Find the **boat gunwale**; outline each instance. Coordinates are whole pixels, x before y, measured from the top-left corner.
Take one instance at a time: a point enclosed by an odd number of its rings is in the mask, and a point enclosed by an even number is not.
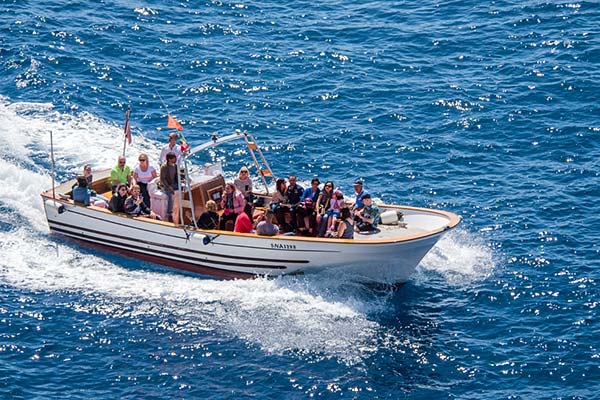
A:
[[[60,203],[91,210],[95,212],[105,213],[119,217],[154,224],[159,224],[166,227],[179,228],[208,235],[233,236],[253,238],[253,239],[274,240],[309,242],[362,245],[379,245],[390,244],[413,241],[422,239],[442,233],[454,228],[460,223],[461,219],[458,215],[448,211],[409,206],[392,205],[382,204],[378,207],[385,208],[414,211],[439,215],[446,218],[450,221],[440,228],[401,237],[394,237],[382,239],[362,239],[358,238],[350,239],[295,236],[278,235],[276,236],[262,236],[255,233],[243,233],[219,230],[209,230],[197,228],[193,226],[177,224],[165,221],[155,220],[148,218],[128,215],[121,213],[115,213],[105,208],[98,207],[93,205],[86,206],[75,202],[71,199],[66,199],[52,196],[52,189],[41,193],[42,199],[53,200]],[[56,187],[55,190],[62,186],[70,189],[69,183],[74,182],[74,180],[70,180]]]

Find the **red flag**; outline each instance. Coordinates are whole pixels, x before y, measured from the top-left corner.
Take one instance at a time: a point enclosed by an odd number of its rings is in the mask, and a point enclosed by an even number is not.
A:
[[[131,133],[129,121],[130,110],[129,108],[126,112],[126,118],[124,128],[124,134],[128,141],[128,145],[132,143],[132,135]]]
[[[175,129],[182,132],[183,128],[180,123],[176,120],[169,114],[168,115],[168,122],[167,127],[170,128]]]

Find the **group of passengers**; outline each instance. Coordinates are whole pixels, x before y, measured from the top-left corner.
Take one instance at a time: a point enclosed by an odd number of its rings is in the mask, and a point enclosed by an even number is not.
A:
[[[217,203],[212,200],[207,201],[206,206],[206,211],[201,214],[197,222],[197,226],[202,229],[215,229],[228,230],[240,233],[254,233],[265,236],[273,236],[279,234],[279,227],[273,222],[274,218],[274,212],[270,209],[266,209],[264,214],[255,215],[255,208],[254,204],[246,199],[241,191],[232,183],[227,183],[221,201],[222,212],[220,218],[217,212]]]
[[[217,212],[217,203],[212,200],[207,201],[206,206],[206,211],[201,214],[197,222],[198,227],[202,229],[215,229],[228,230],[241,233],[249,233],[254,232],[267,235],[278,233],[278,228],[273,233],[273,227],[260,222],[269,221],[269,212],[259,218],[255,218],[254,213],[255,209],[252,201],[251,182],[243,185],[243,189],[248,188],[248,192],[244,193],[235,183],[226,183],[224,192],[221,198],[220,206],[222,210],[221,217]],[[248,175],[248,168],[243,167],[244,174],[239,175]]]
[[[235,182],[226,184],[220,203],[221,215],[217,212],[217,203],[210,199],[206,204],[206,211],[200,215],[197,224],[200,229],[216,229],[269,236],[281,233],[290,235],[295,234],[306,236],[345,238],[352,239],[355,232],[376,231],[379,215],[379,209],[373,202],[369,193],[363,189],[363,180],[358,179],[354,182],[355,198],[352,204],[345,203],[343,192],[338,188],[334,189],[333,181],[327,181],[321,190],[319,178],[312,178],[310,187],[304,189],[297,182],[296,175],[290,175],[287,180],[283,178],[277,179],[276,188],[264,213],[256,213],[252,198],[252,183],[246,167],[242,167]]]
[[[126,160],[125,156],[119,156],[117,165],[111,169],[109,181],[112,189],[112,196],[109,203],[109,209],[114,212],[124,212],[130,215],[147,217],[154,219],[161,219],[158,215],[151,210],[151,201],[148,189],[148,184],[158,176],[155,168],[150,165],[148,155],[142,152],[138,157],[138,164],[133,171],[126,164]]]
[[[346,204],[343,192],[338,188],[334,189],[333,181],[326,181],[321,190],[319,178],[313,178],[309,187],[305,189],[297,183],[296,175],[289,175],[288,179],[280,178],[276,180],[276,189],[267,208],[263,214],[255,218],[254,214],[253,183],[246,166],[240,169],[234,182],[226,184],[220,203],[221,215],[217,212],[218,204],[210,199],[205,205],[205,211],[196,222],[200,229],[213,229],[230,230],[243,233],[255,232],[260,235],[297,234],[305,236],[353,238],[354,232],[375,231],[379,217],[379,209],[373,202],[370,195],[363,187],[363,179],[357,179],[354,183],[355,198],[353,204]],[[77,185],[73,190],[73,199],[84,204],[108,208],[114,212],[123,212],[131,215],[159,219],[158,215],[151,210],[151,200],[147,185],[156,178],[160,176],[160,185],[167,198],[166,219],[173,222],[173,197],[179,186],[179,176],[178,159],[181,154],[181,147],[176,143],[177,134],[172,132],[169,136],[169,143],[163,147],[160,156],[160,174],[150,163],[146,153],[141,153],[138,158],[138,164],[133,171],[126,164],[126,156],[119,156],[117,165],[112,168],[109,180],[112,190],[112,196],[110,201],[91,190],[92,175],[90,165],[85,165],[83,175],[77,177]]]
[[[155,168],[149,164],[149,159],[145,153],[141,153],[138,158],[138,164],[133,171],[126,164],[125,156],[119,156],[117,165],[111,169],[109,181],[112,189],[112,196],[109,200],[94,191],[91,187],[93,177],[90,164],[84,165],[83,174],[76,178],[77,183],[73,188],[72,197],[75,202],[109,209],[114,212],[123,212],[131,215],[148,217],[154,219],[161,219],[158,215],[151,210],[151,200],[147,185],[158,176]],[[161,174],[161,180],[166,180],[173,175],[169,171]],[[172,214],[172,202],[171,205],[171,212],[166,215]]]
[[[176,142],[178,135],[172,132],[169,136],[169,143],[163,147],[159,158],[160,173],[150,163],[147,154],[141,153],[138,157],[138,164],[133,171],[127,164],[125,155],[119,156],[117,164],[111,169],[109,181],[115,201],[108,206],[113,211],[123,211],[124,193],[133,199],[128,202],[129,208],[124,211],[132,215],[139,215],[157,218],[156,214],[151,211],[151,200],[148,186],[151,181],[160,176],[160,185],[167,198],[167,204],[166,217],[168,221],[173,221],[173,211],[174,195],[179,187],[177,159],[181,154],[181,147]]]
[[[363,232],[376,230],[379,217],[379,209],[373,202],[369,193],[364,189],[362,179],[357,179],[354,183],[355,198],[353,204],[346,203],[343,192],[338,188],[334,189],[334,183],[330,181],[325,182],[323,189],[319,188],[320,182],[318,178],[312,178],[310,187],[303,189],[297,182],[296,175],[289,175],[287,185],[285,179],[281,178],[276,181],[276,190],[271,199],[271,208],[274,212],[278,223],[284,232],[297,232],[302,235],[307,236],[352,238],[355,231]]]

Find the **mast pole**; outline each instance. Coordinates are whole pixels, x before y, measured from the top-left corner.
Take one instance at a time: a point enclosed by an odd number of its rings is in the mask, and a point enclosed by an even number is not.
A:
[[[192,221],[195,228],[198,228],[195,213],[195,208],[194,201],[192,193],[190,178],[187,162],[187,158],[183,157],[182,158],[183,163],[185,170],[186,182],[187,190],[189,194],[189,199],[191,207]],[[182,219],[182,224],[183,222],[183,217]],[[182,206],[181,209],[183,208]]]
[[[184,221],[183,202],[183,193],[184,189],[183,184],[181,177],[181,167],[180,160],[177,160],[176,166],[177,168],[178,191],[179,205],[179,220],[181,225],[185,225]],[[190,182],[189,181],[189,177],[187,174],[187,166],[185,169],[186,177],[186,181]],[[193,199],[192,202],[192,215],[193,213]],[[190,197],[191,200],[191,191],[189,191]],[[189,189],[189,182],[187,186]],[[185,158],[184,161],[185,163]],[[195,221],[194,224],[195,226]]]
[[[51,160],[51,165],[52,185],[52,190],[54,205],[56,208],[56,204],[55,183],[55,163],[54,159],[53,138],[53,134],[51,129],[50,132],[50,140]]]
[[[122,155],[125,156],[126,145],[129,138],[131,134],[130,133],[129,119],[131,108],[131,106],[129,106],[126,112],[126,116],[124,129],[124,133],[123,140],[124,140],[123,147]]]

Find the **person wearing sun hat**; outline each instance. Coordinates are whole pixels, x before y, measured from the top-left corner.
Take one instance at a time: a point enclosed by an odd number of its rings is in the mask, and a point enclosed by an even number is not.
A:
[[[364,182],[362,178],[358,178],[354,181],[353,188],[354,186],[355,196],[355,201],[353,206],[352,209],[354,211],[362,209],[364,206],[363,200],[364,196],[369,194],[365,189],[364,191],[363,184]]]
[[[331,200],[330,205],[326,213],[323,217],[323,219],[327,218],[326,229],[326,236],[328,232],[330,234],[335,230],[335,222],[340,216],[341,209],[345,207],[344,195],[340,188],[336,188],[334,192]]]

